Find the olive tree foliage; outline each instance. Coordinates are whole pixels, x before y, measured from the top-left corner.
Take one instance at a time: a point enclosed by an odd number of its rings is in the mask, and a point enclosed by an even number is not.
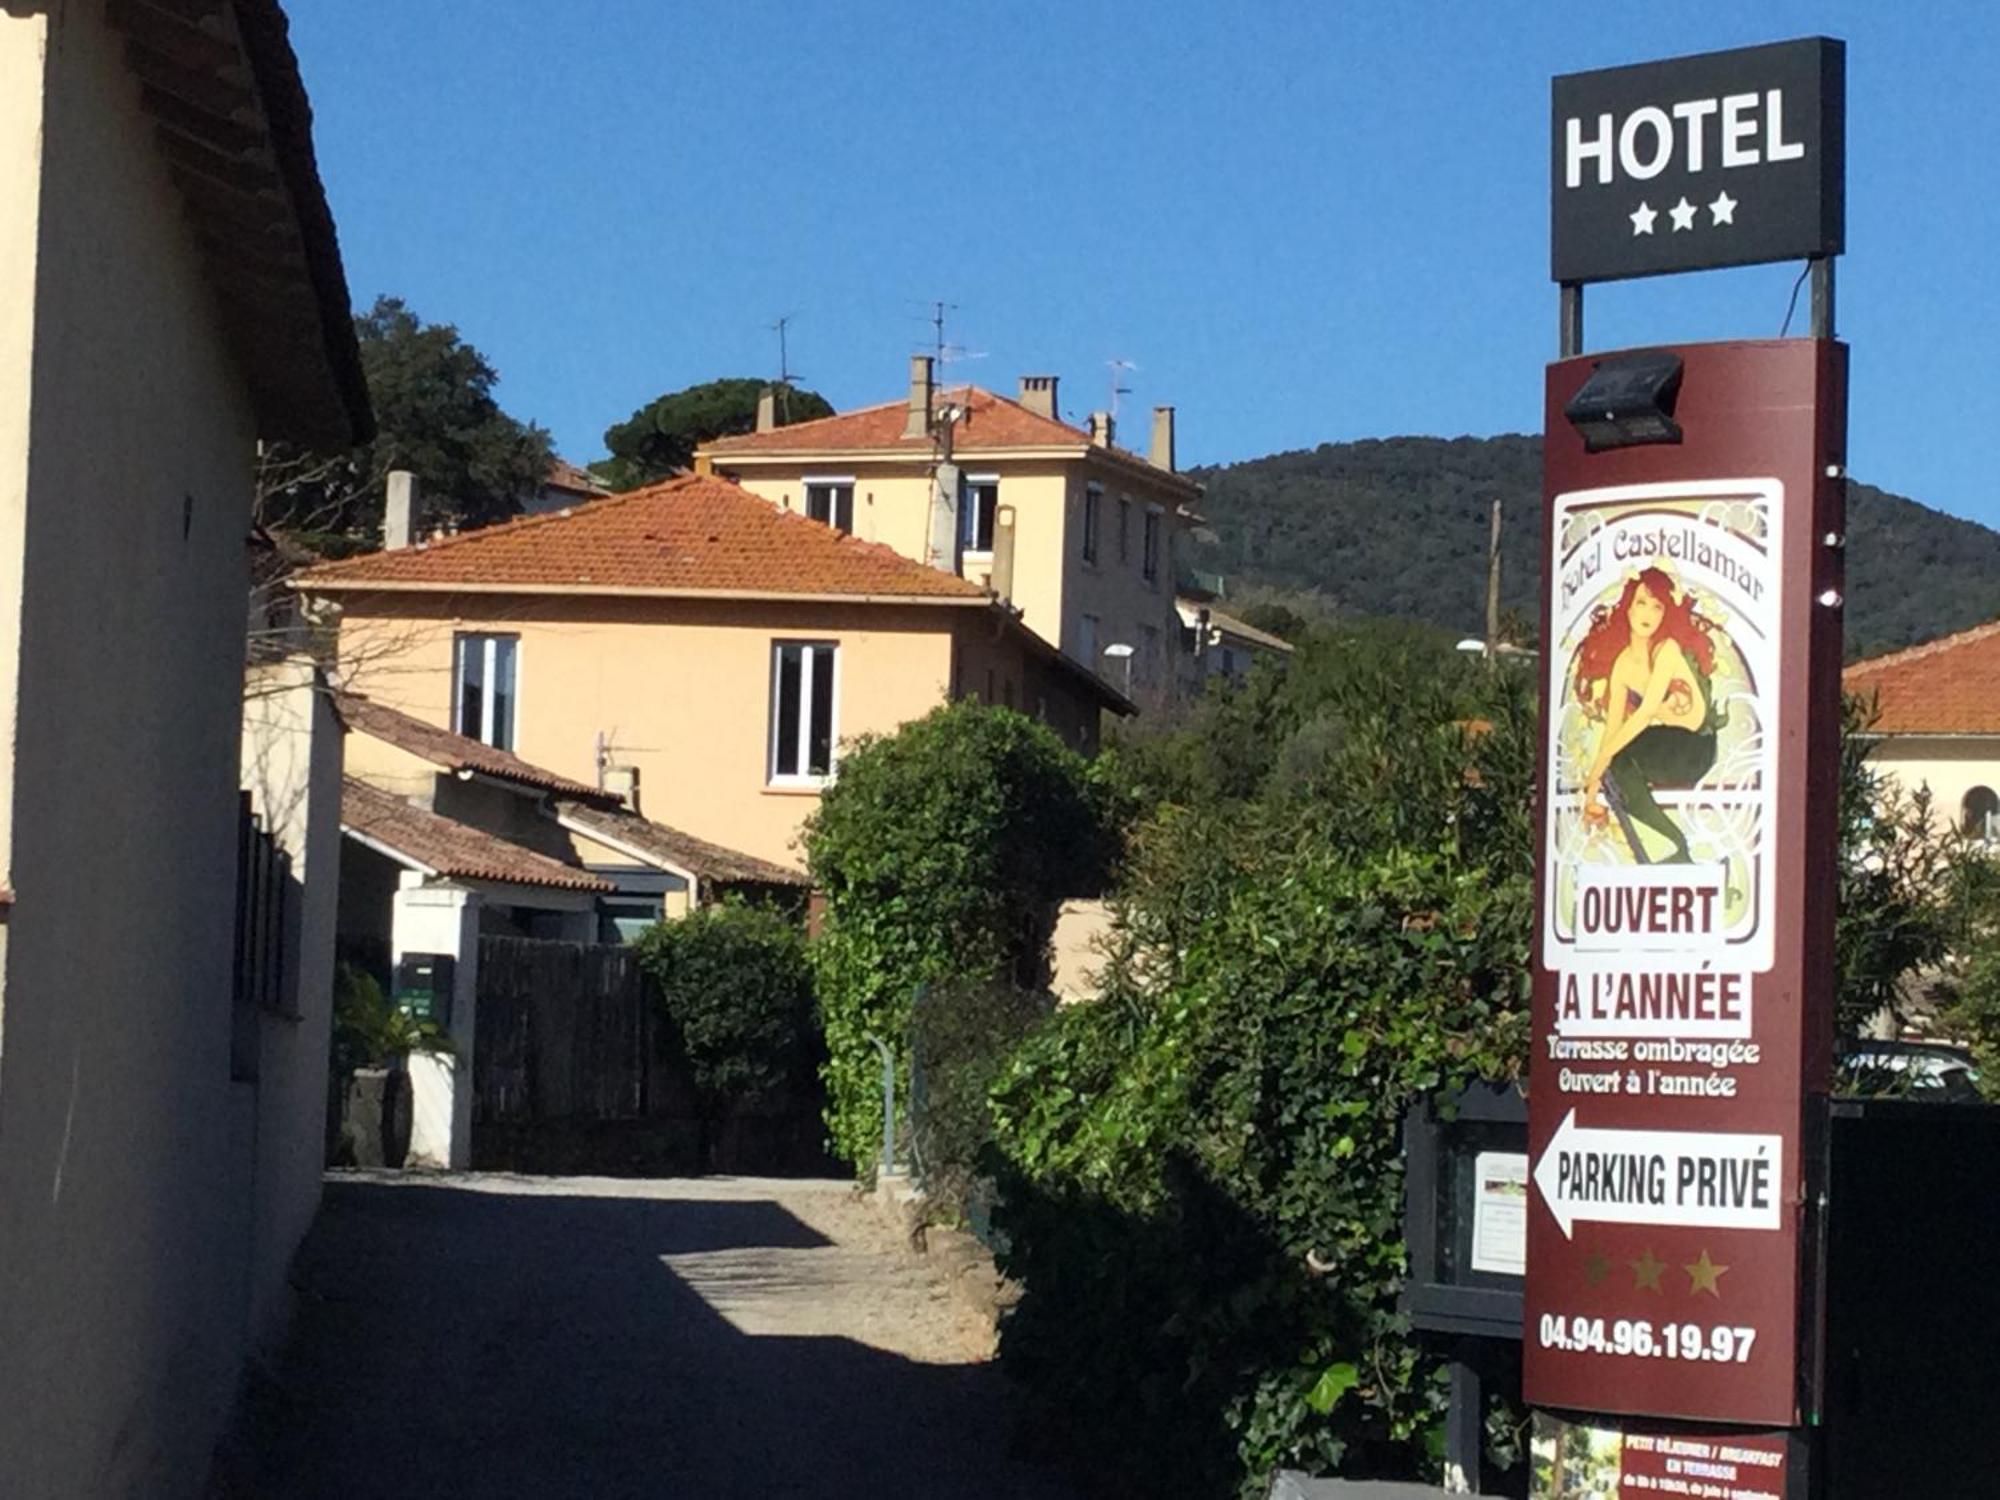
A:
[[[907,1095],[911,1008],[918,986],[1001,980],[1033,990],[1045,983],[1048,939],[1061,900],[1097,892],[1114,851],[1107,797],[1085,762],[1046,726],[1012,710],[961,702],[942,706],[888,736],[865,738],[848,747],[803,836],[810,872],[824,899],[823,924],[811,950],[826,1046],[827,1119],[834,1150],[864,1175],[871,1171],[882,1134],[880,1041],[890,1049]]]
[[[724,378],[666,393],[636,410],[628,419],[607,429],[604,440],[610,456],[592,465],[592,471],[610,490],[622,491],[650,484],[687,468],[698,445],[716,437],[754,431],[759,396],[772,382],[753,378]],[[833,415],[833,407],[818,393],[781,384],[775,390],[779,425]]]

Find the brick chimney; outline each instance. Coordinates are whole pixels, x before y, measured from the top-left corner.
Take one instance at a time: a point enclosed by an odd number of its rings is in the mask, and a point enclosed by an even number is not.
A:
[[[1019,381],[1019,403],[1029,411],[1052,420],[1061,420],[1058,403],[1058,377],[1054,375],[1023,375]]]
[[[773,387],[765,386],[760,391],[756,408],[755,431],[759,433],[767,433],[773,431],[777,425],[776,391]]]
[[[1092,446],[1107,447],[1112,446],[1114,430],[1113,417],[1107,412],[1091,412],[1089,419],[1089,439]]]
[[[933,391],[933,360],[931,356],[917,355],[911,357],[910,368],[909,402],[904,436],[910,438],[927,437],[930,433]]]
[[[416,530],[418,479],[412,471],[392,470],[386,476],[385,510],[383,528],[384,550],[401,550],[409,547]]]
[[[1153,409],[1153,419],[1150,460],[1154,466],[1170,472],[1176,470],[1175,451],[1175,408],[1171,406],[1160,406]]]

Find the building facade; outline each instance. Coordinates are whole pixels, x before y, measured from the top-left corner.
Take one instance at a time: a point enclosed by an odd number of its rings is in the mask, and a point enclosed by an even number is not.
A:
[[[340,655],[348,687],[415,718],[486,742],[589,786],[630,788],[648,818],[758,859],[800,869],[797,833],[858,736],[887,733],[949,699],[971,697],[1013,706],[1046,722],[1075,749],[1095,751],[1102,711],[1130,711],[1119,692],[1043,641],[981,586],[779,508],[716,476],[689,476],[557,513],[326,566],[303,576],[298,586],[338,607]]]
[[[277,1097],[297,1081],[325,1089],[324,1040],[262,1056],[263,1015],[237,1027],[246,564],[255,446],[260,437],[341,448],[368,434],[369,417],[341,266],[312,154],[309,107],[273,0],[192,0],[180,5],[37,0],[0,7],[0,644],[0,1435],[0,1495],[176,1497],[198,1493],[252,1344],[271,1335],[291,1249],[318,1189],[322,1114],[294,1137],[314,1098]]]
[[[1870,762],[1907,792],[1928,789],[1935,817],[2000,850],[2000,620],[1899,651],[1854,663],[1843,674],[1844,691],[1862,700],[1869,713]]]
[[[696,451],[696,468],[728,477],[777,506],[963,578],[1018,606],[1025,626],[1146,709],[1170,702],[1181,689],[1175,583],[1178,553],[1202,491],[1175,469],[1174,410],[1156,408],[1152,446],[1146,457],[1116,445],[1111,417],[1097,412],[1084,430],[1061,420],[1056,376],[1025,377],[1014,400],[972,386],[936,387],[930,358],[916,356],[904,400],[779,427],[768,402],[755,432],[716,439]]]

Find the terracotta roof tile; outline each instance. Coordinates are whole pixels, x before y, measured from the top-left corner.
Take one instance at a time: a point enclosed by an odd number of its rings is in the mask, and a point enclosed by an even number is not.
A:
[[[384,846],[442,876],[591,892],[609,892],[615,887],[596,876],[501,839],[485,831],[416,806],[349,776],[343,781],[342,829]]]
[[[617,802],[617,796],[528,763],[513,754],[425,722],[399,710],[352,692],[338,691],[333,695],[336,709],[347,726],[455,772],[472,771],[539,790],[601,802]]]
[[[644,857],[690,871],[704,881],[802,886],[810,882],[800,872],[715,844],[649,820],[623,808],[608,808],[564,799],[556,804],[559,818],[588,836],[597,836],[630,849]]]
[[[906,399],[776,428],[768,432],[731,435],[710,440],[701,450],[720,458],[736,454],[895,449],[930,450],[930,437],[905,437],[909,406]],[[936,399],[961,406],[967,412],[955,428],[954,447],[965,452],[1012,447],[1072,447],[1088,444],[1088,434],[1068,424],[1036,414],[1020,404],[972,385],[938,391]]]
[[[1879,714],[1872,731],[1883,734],[2000,734],[2000,619],[1986,624],[1900,651],[1854,663],[1843,672],[1843,687],[1847,693],[1876,698]]]
[[[501,591],[510,586],[577,593],[635,591],[678,594],[843,596],[977,603],[987,598],[984,590],[956,575],[903,557],[886,546],[862,541],[780,508],[718,476],[689,475],[561,512],[533,516],[403,549],[375,553],[312,569],[293,582],[306,591],[375,587],[472,588]]]
[[[551,461],[543,479],[543,487],[556,489],[588,497],[597,497],[608,493],[587,470],[556,456]]]

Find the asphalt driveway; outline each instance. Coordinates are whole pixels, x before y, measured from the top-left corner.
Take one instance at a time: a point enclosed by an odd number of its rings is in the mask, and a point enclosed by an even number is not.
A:
[[[1011,1452],[1011,1394],[1000,1372],[977,1353],[975,1333],[922,1258],[901,1254],[891,1234],[844,1184],[738,1179],[673,1181],[335,1174],[300,1260],[296,1325],[281,1362],[255,1387],[227,1494],[294,1500],[421,1497],[601,1497],[932,1496],[1058,1500],[1070,1491]]]

